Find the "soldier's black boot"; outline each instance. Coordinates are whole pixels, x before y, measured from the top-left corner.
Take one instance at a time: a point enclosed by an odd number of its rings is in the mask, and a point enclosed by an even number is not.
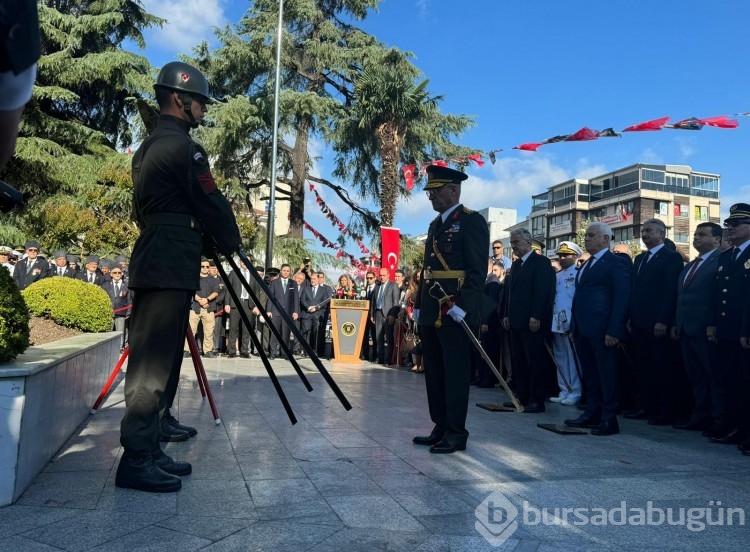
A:
[[[155,463],[162,471],[175,476],[184,476],[192,473],[192,467],[190,463],[186,462],[175,461],[169,456],[161,450],[160,446],[157,445],[152,454]]]
[[[187,433],[189,438],[195,436],[198,432],[196,428],[182,424],[173,416],[171,414],[170,410],[167,408],[162,419],[166,420],[169,425],[176,429]]]
[[[151,451],[143,452],[133,452],[125,451],[118,466],[115,482],[116,487],[133,489],[148,492],[161,493],[178,492],[181,488],[181,481],[179,477],[167,473],[157,466]]]
[[[173,427],[165,417],[160,420],[159,433],[159,441],[164,442],[177,442],[186,441],[189,436],[187,432]]]

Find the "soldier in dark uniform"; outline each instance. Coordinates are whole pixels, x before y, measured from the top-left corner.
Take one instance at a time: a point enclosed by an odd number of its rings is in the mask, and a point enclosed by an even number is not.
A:
[[[711,323],[707,329],[707,338],[717,345],[718,361],[712,366],[711,381],[715,426],[705,432],[711,441],[720,444],[743,444],[744,448],[750,450],[750,442],[744,402],[748,386],[750,363],[750,352],[742,346],[741,338],[746,337],[747,323],[743,324],[743,318],[747,317],[747,300],[750,295],[750,204],[738,203],[730,207],[730,216],[723,222],[728,231],[728,236],[733,246],[721,253],[718,260],[712,299]]]
[[[156,129],[135,153],[133,160],[134,199],[133,215],[141,230],[131,258],[128,286],[134,291],[129,340],[131,350],[125,387],[126,412],[121,424],[121,442],[124,452],[116,474],[115,486],[154,492],[174,492],[181,488],[180,475],[188,475],[192,469],[189,463],[174,461],[159,448],[160,412],[172,403],[176,392],[182,360],[182,345],[186,335],[190,303],[199,283],[198,267],[203,247],[202,226],[212,235],[219,251],[227,255],[240,247],[239,231],[230,205],[218,189],[209,169],[207,153],[188,134],[203,120],[209,101],[208,85],[204,76],[192,66],[179,62],[170,62],[161,69],[155,85],[156,97],[161,112]],[[195,434],[197,430],[181,425],[173,416],[163,416],[174,427]]]
[[[64,277],[75,278],[76,272],[75,270],[70,268],[67,259],[67,251],[60,249],[53,253],[55,266],[51,267],[50,276],[60,276]]]
[[[480,319],[480,309],[486,272],[486,253],[489,247],[489,234],[485,219],[479,214],[464,207],[459,203],[461,182],[468,176],[460,171],[438,166],[428,166],[428,181],[425,188],[434,210],[441,214],[430,224],[425,246],[425,263],[414,307],[414,319],[418,321],[421,331],[426,384],[430,416],[435,425],[430,435],[414,437],[413,442],[420,445],[429,445],[432,453],[450,453],[465,449],[468,433],[465,427],[471,376],[471,341],[458,321],[464,319],[470,327],[478,326]],[[456,304],[449,310],[430,294],[431,286],[438,281]]]

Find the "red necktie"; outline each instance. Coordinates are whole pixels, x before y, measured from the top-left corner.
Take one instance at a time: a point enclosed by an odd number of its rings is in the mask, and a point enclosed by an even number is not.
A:
[[[690,270],[684,282],[684,288],[687,288],[692,281],[699,265],[702,261],[702,257],[698,257],[695,261]]]

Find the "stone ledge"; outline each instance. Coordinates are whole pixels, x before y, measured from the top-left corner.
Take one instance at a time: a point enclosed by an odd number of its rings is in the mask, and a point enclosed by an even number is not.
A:
[[[0,507],[16,500],[84,420],[119,357],[120,335],[119,331],[94,334],[84,334],[31,348],[11,362],[0,364]]]

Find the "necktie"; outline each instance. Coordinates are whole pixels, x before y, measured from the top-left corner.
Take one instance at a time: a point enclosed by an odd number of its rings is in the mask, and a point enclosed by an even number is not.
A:
[[[89,273],[89,283],[94,283],[94,273]]]
[[[116,297],[118,297],[120,293],[120,287],[119,282],[116,282],[114,286],[115,296]]]
[[[244,286],[245,285],[241,285],[242,290],[240,299],[245,300],[249,298],[248,292],[246,290]],[[241,271],[241,272],[245,280],[249,282],[249,272],[245,270]]]
[[[687,288],[692,281],[694,277],[696,271],[698,267],[702,260],[702,258],[698,257],[691,268],[684,282],[684,288]]]
[[[287,290],[287,280],[285,279],[282,280],[282,285],[283,293],[285,294]]]
[[[64,270],[63,268],[59,268],[58,270],[58,274],[59,276],[63,276],[64,274]]]
[[[382,309],[383,300],[383,296],[384,290],[386,286],[385,284],[381,284],[376,303],[376,308],[380,310],[381,309]]]
[[[738,247],[734,247],[733,253],[732,256],[732,262],[736,261],[740,254],[740,248]]]
[[[643,266],[650,260],[651,256],[651,251],[647,251],[644,256],[642,261],[639,265],[637,274],[639,274]]]
[[[317,293],[317,289],[318,287],[316,284],[312,289],[313,295],[313,299],[316,295]]]
[[[32,270],[34,263],[35,262],[29,259],[27,261],[27,274],[30,274]]]

